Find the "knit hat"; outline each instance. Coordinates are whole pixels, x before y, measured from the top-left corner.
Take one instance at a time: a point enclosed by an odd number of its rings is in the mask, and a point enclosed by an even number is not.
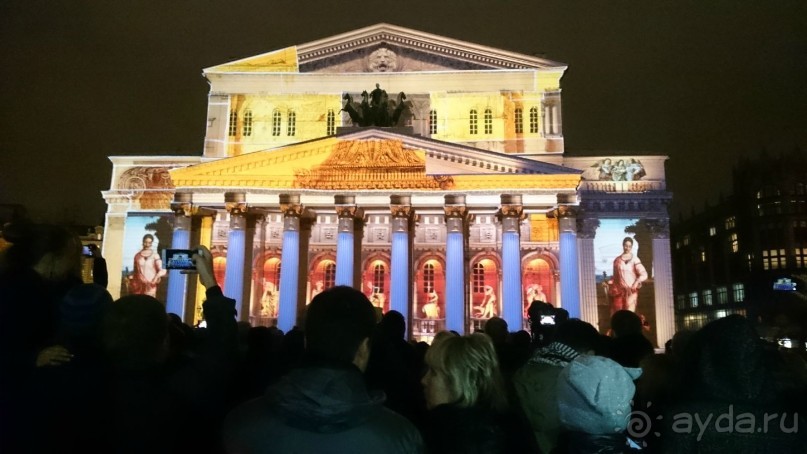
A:
[[[95,328],[100,324],[105,308],[113,302],[112,298],[105,288],[96,284],[82,284],[71,289],[65,296],[60,304],[61,322],[61,329],[68,334],[82,334]]]
[[[611,434],[624,431],[627,427],[631,411],[630,402],[634,396],[635,388],[633,381],[641,375],[642,371],[638,368],[625,368],[608,358],[590,355],[581,355],[574,359],[569,365],[561,371],[558,381],[558,400],[559,418],[562,426],[570,430],[592,434]]]

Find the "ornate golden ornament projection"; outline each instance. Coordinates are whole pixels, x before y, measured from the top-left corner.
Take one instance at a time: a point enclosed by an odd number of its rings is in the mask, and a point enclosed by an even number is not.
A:
[[[333,153],[321,164],[310,169],[295,169],[294,188],[338,190],[351,189],[436,189],[444,190],[453,187],[453,179],[448,176],[426,176],[425,161],[416,155],[413,151],[404,149],[400,140],[345,140],[336,144]]]

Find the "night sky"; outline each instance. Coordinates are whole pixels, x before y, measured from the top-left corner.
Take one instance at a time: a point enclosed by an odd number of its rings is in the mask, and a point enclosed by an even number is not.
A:
[[[105,207],[99,191],[109,188],[111,166],[108,155],[202,155],[208,85],[201,75],[203,68],[383,22],[522,53],[538,55],[570,65],[562,81],[564,132],[567,154],[668,154],[668,189],[674,192],[673,215],[716,201],[719,193],[729,194],[731,168],[741,156],[756,156],[764,147],[772,154],[807,146],[807,0],[681,0],[675,1],[483,0],[412,0],[397,2],[345,2],[290,0],[190,1],[2,0],[0,10],[0,203],[23,203],[34,217],[59,222],[102,224]]]

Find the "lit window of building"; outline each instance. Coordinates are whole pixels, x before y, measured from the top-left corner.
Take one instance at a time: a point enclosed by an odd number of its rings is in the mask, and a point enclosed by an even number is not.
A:
[[[516,108],[514,116],[514,125],[516,134],[523,134],[523,108]]]
[[[799,268],[803,268],[807,267],[807,248],[795,248],[794,250],[795,266]]]
[[[274,110],[272,117],[272,136],[280,136],[281,130],[281,114],[279,110]]]
[[[470,112],[469,125],[469,133],[473,135],[478,134],[478,115],[476,110],[472,109]]]
[[[711,289],[706,289],[708,290],[703,290],[701,295],[702,299],[703,305],[710,306],[713,304],[712,297],[712,293]]]
[[[233,137],[237,135],[237,133],[238,115],[236,111],[230,111],[229,120],[229,127],[228,132],[229,136]]]
[[[684,236],[683,240],[683,244],[684,246],[688,246],[690,243],[690,239],[689,235],[685,236]]]
[[[735,303],[743,302],[745,299],[745,293],[744,284],[740,283],[736,283],[732,285],[733,293],[733,299]]]
[[[700,261],[703,263],[705,263],[707,259],[706,253],[704,249],[702,248],[701,247],[700,254]]]
[[[716,227],[712,226],[709,229],[709,236],[711,237],[715,236],[717,232]]]
[[[374,266],[373,284],[375,292],[381,293],[385,293],[385,278],[386,270],[384,264],[378,263]]]
[[[736,227],[735,226],[736,220],[734,216],[733,216],[726,218],[724,225],[726,230],[732,229]]]
[[[677,295],[676,296],[676,307],[679,309],[684,309],[685,307],[685,295],[681,294]]]
[[[243,133],[244,136],[252,136],[253,120],[253,115],[251,110],[246,110],[244,114],[244,118]]]
[[[698,306],[698,293],[696,292],[693,292],[689,293],[689,304],[691,308],[697,308]]]
[[[738,235],[735,233],[731,233],[729,238],[730,242],[731,251],[736,254],[739,250],[739,246]]]
[[[719,287],[716,289],[717,299],[717,303],[721,305],[727,304],[728,303],[728,299],[727,288],[725,287]]]
[[[482,263],[477,263],[473,266],[472,273],[472,281],[473,285],[472,287],[474,293],[483,293],[485,284],[484,275],[484,267]]]
[[[294,111],[290,110],[287,115],[288,115],[287,122],[287,136],[296,136],[296,114]]]
[[[336,265],[334,262],[327,262],[324,267],[324,277],[323,279],[325,288],[330,288],[335,285]]]
[[[435,288],[434,284],[435,276],[435,269],[433,263],[425,263],[423,270],[423,292],[428,294],[433,293]]]

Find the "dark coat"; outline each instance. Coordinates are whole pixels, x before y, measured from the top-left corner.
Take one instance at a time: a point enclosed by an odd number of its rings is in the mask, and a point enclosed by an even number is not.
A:
[[[404,418],[383,406],[383,394],[372,395],[368,393],[362,374],[354,365],[310,363],[292,371],[267,391],[266,395],[239,406],[226,419],[223,431],[226,452],[242,454],[274,452],[315,453],[416,453],[422,451],[422,440],[414,426]]]
[[[427,415],[424,431],[424,439],[428,453],[457,453],[480,454],[508,453],[533,453],[540,452],[527,423],[514,413],[501,414],[484,408],[476,407],[463,408],[453,404],[444,404],[431,409]]]

